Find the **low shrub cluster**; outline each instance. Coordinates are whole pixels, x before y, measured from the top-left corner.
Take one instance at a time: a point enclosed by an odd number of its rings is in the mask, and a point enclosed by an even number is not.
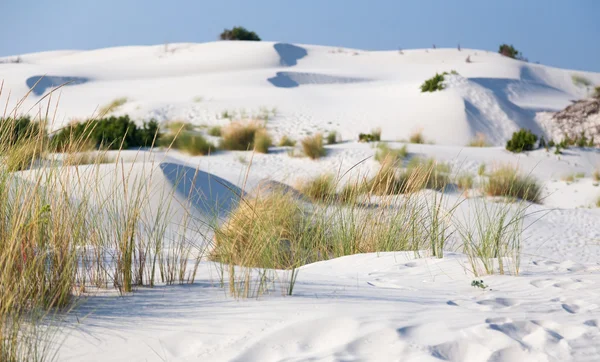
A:
[[[51,137],[51,143],[57,151],[66,151],[68,146],[73,144],[73,140],[77,140],[80,143],[90,144],[94,149],[111,149],[111,150],[132,148],[137,147],[149,147],[159,140],[161,136],[157,122],[153,120],[144,123],[142,127],[138,127],[127,115],[117,117],[113,116],[106,118],[89,120],[73,124],[63,128]]]
[[[359,142],[379,142],[381,139],[381,130],[380,128],[376,128],[371,131],[372,132],[367,134],[363,133],[359,133]]]
[[[507,141],[506,148],[507,150],[512,152],[519,153],[525,151],[530,151],[534,149],[538,140],[538,136],[534,134],[529,130],[524,129],[520,129],[519,131],[513,133],[512,138]]]
[[[220,35],[220,40],[230,40],[253,41],[259,41],[261,40],[259,36],[255,32],[247,30],[245,27],[238,26],[231,29],[225,29]]]
[[[445,75],[449,74],[445,72],[444,72],[440,74],[437,73],[431,78],[424,81],[420,88],[421,88],[421,92],[425,93],[426,92],[431,92],[440,91],[444,89],[444,85],[443,83],[445,80]]]

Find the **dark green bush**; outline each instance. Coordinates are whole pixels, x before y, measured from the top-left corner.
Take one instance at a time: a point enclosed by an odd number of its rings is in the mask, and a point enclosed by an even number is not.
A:
[[[429,92],[440,91],[444,89],[443,81],[444,83],[445,78],[443,77],[449,73],[445,72],[441,74],[436,73],[436,75],[435,76],[431,78],[426,80],[421,86],[421,92]]]
[[[515,49],[513,45],[503,44],[499,46],[499,50],[498,52],[503,55],[514,59],[523,60],[523,56],[522,55],[519,51]]]
[[[36,139],[41,136],[45,137],[46,132],[39,122],[33,122],[29,116],[20,116],[18,117],[10,117],[4,118],[0,117],[0,145],[6,147],[10,147],[27,140]]]
[[[156,136],[157,140],[160,138],[158,123],[154,120],[147,122],[140,128],[126,115],[118,117],[112,116],[108,118],[90,120],[70,125],[62,129],[52,137],[52,144],[58,151],[62,151],[69,147],[74,140],[91,144],[96,149],[114,149],[151,146]]]
[[[255,32],[249,31],[243,27],[238,26],[231,29],[225,29],[220,35],[220,40],[234,40],[255,41],[260,41],[261,39]]]
[[[518,153],[524,151],[529,151],[533,150],[536,144],[538,137],[529,130],[524,129],[520,129],[519,131],[513,133],[511,140],[507,141],[506,148],[509,151]]]

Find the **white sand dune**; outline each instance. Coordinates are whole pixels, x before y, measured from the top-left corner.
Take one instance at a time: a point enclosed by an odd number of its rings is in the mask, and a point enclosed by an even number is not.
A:
[[[337,130],[348,141],[327,147],[327,156],[317,161],[288,156],[286,148],[272,147],[267,155],[247,152],[218,152],[207,157],[190,157],[177,152],[125,151],[122,165],[79,166],[79,173],[100,178],[93,190],[82,184],[73,188],[73,198],[107,194],[125,180],[130,189],[139,181],[151,188],[145,210],[150,221],[166,200],[171,204],[168,214],[175,228],[188,211],[204,226],[216,217],[224,218],[243,192],[266,192],[275,188],[289,189],[298,180],[327,172],[340,175],[351,169],[342,181],[377,171],[372,145],[355,142],[358,134],[381,126],[383,139],[395,148],[414,131],[421,129],[426,139],[437,144],[407,144],[408,157],[430,157],[452,164],[454,171],[476,173],[481,165],[511,164],[539,179],[543,187],[542,205],[532,205],[523,230],[521,274],[484,276],[488,291],[471,287],[472,276],[465,256],[450,249],[442,260],[403,252],[355,255],[302,266],[291,298],[278,293],[279,279],[272,280],[275,291],[256,300],[234,300],[221,289],[218,267],[207,261],[201,262],[194,284],[140,289],[128,297],[119,297],[115,291],[102,291],[91,295],[69,315],[59,356],[60,361],[454,361],[493,362],[532,361],[599,361],[600,353],[600,209],[593,207],[600,191],[591,172],[600,166],[600,153],[595,149],[571,148],[558,155],[541,150],[512,155],[502,147],[512,132],[524,126],[539,134],[554,134],[541,115],[564,108],[572,100],[586,96],[591,89],[573,84],[572,75],[583,76],[595,85],[600,84],[600,74],[553,68],[509,59],[492,52],[469,49],[430,49],[395,51],[374,51],[269,42],[217,42],[204,44],[175,44],[111,48],[88,51],[64,51],[20,55],[21,63],[0,62],[0,77],[11,92],[9,107],[30,90],[31,84],[46,75],[21,109],[28,110],[60,82],[71,81],[62,90],[54,129],[73,119],[91,116],[99,107],[121,97],[128,100],[115,114],[129,114],[135,119],[182,120],[209,125],[230,123],[219,116],[222,112],[251,115],[276,108],[266,125],[275,137],[286,135],[295,139],[321,131]],[[421,94],[419,86],[435,73],[456,70],[459,75],[448,75],[444,91]],[[474,203],[487,202],[475,196],[459,205],[456,214],[468,219]],[[464,146],[479,132],[497,147],[471,148]],[[569,185],[561,180],[565,175],[583,172],[585,177]],[[20,172],[22,178],[34,178],[35,170]],[[198,228],[197,244],[206,240]],[[449,191],[450,203],[461,196]],[[284,281],[290,272],[277,271]],[[66,178],[73,181],[73,174],[64,169]]]
[[[110,48],[88,51],[68,51],[22,55],[20,64],[0,64],[0,77],[13,94],[13,102],[28,91],[33,81],[46,76],[22,108],[26,110],[60,81],[72,81],[61,90],[62,95],[55,128],[72,118],[90,117],[98,107],[124,96],[129,101],[117,111],[142,119],[154,117],[162,121],[180,119],[200,124],[219,124],[218,115],[223,111],[245,110],[249,115],[263,107],[277,108],[277,116],[269,120],[268,127],[277,135],[286,134],[295,138],[317,130],[339,130],[345,139],[355,139],[359,133],[381,126],[385,138],[393,140],[407,138],[414,130],[422,129],[428,139],[439,144],[464,145],[480,131],[498,146],[516,129],[524,126],[540,134],[547,131],[536,119],[536,112],[561,110],[572,100],[587,95],[592,88],[574,85],[572,75],[582,76],[594,84],[600,84],[600,74],[559,69],[513,60],[491,52],[468,49],[432,49],[396,51],[368,51],[307,45],[265,42],[216,42],[203,44],[175,44]],[[441,92],[422,94],[419,89],[421,83],[436,73],[455,70],[461,75],[449,79],[447,89]],[[472,63],[464,62],[468,56]]]

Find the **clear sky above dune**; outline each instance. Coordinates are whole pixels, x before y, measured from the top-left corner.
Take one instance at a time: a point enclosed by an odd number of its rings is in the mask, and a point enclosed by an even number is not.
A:
[[[459,1],[437,0],[402,1],[398,0],[365,1],[361,0],[313,0],[293,1],[271,0],[250,1],[244,0],[213,1],[195,0],[111,0],[93,1],[71,0],[0,0],[3,30],[0,34],[0,56],[59,49],[89,49],[123,45],[146,45],[170,42],[203,42],[215,40],[224,28],[241,25],[255,31],[265,40],[349,47],[373,50],[420,48],[430,47],[434,44],[439,47],[455,47],[459,42],[462,47],[497,50],[499,43],[512,43],[531,61],[560,67],[594,71],[600,71],[600,0],[508,0],[498,1],[464,0]]]

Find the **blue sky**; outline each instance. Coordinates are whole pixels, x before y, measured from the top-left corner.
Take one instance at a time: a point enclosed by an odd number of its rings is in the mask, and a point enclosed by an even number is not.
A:
[[[432,47],[432,43],[439,47],[454,47],[459,43],[464,47],[492,50],[496,51],[500,43],[513,43],[529,60],[560,67],[600,72],[600,0],[353,0],[129,0],[0,0],[2,27],[0,34],[0,56],[13,55],[29,52],[63,49],[90,49],[121,45],[146,45],[170,42],[203,42],[215,40],[224,28],[241,25],[255,31],[265,40],[350,47],[373,50]]]

